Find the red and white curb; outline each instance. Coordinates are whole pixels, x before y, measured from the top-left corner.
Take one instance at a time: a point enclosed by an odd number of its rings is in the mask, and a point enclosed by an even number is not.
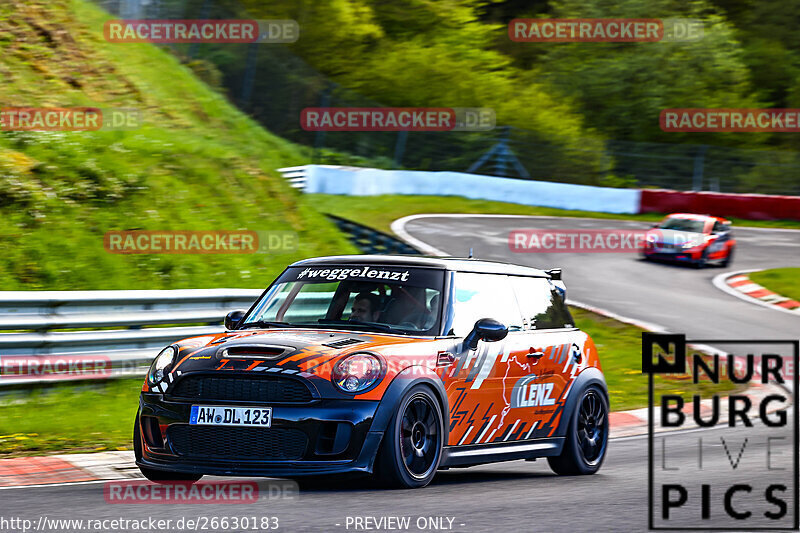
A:
[[[58,485],[106,480],[134,479],[142,477],[134,462],[133,451],[112,451],[95,453],[21,457],[0,459],[0,490],[17,487],[51,485]]]
[[[646,434],[648,430],[648,407],[639,409],[615,413],[611,413],[609,420],[611,427],[610,438],[628,437]],[[753,383],[744,394],[750,399],[752,405],[760,405],[762,399],[770,395],[777,395],[791,397],[782,386],[774,384],[763,384]],[[686,417],[685,422],[673,430],[657,427],[654,431],[658,433],[699,428],[692,417],[693,411],[693,402],[686,402],[682,411]],[[704,420],[708,420],[713,415],[712,402],[711,398],[700,401],[700,417]],[[728,401],[719,401],[719,418],[715,427],[725,426],[728,421]],[[653,413],[656,420],[660,419],[661,411],[659,406],[653,406]],[[770,414],[786,406],[777,405],[772,405],[766,414]]]
[[[738,298],[760,306],[800,316],[800,302],[778,294],[750,280],[748,273],[762,271],[757,269],[725,273],[716,276],[713,280],[713,284],[721,290]]]

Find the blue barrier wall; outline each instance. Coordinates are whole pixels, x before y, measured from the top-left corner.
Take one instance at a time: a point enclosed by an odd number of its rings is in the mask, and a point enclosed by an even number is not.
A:
[[[305,192],[344,195],[365,196],[395,194],[404,195],[421,195],[454,196],[564,209],[634,214],[639,212],[641,191],[637,189],[622,189],[516,179],[452,172],[436,172],[369,169],[308,165]]]

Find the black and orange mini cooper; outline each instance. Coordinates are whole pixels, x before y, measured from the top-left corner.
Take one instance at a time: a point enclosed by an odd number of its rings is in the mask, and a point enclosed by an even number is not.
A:
[[[607,390],[594,342],[576,327],[565,303],[565,289],[558,269],[548,271],[487,261],[396,256],[339,256],[304,260],[289,266],[247,311],[233,311],[225,318],[226,332],[183,340],[165,348],[154,360],[143,385],[134,433],[136,461],[146,478],[156,481],[197,481],[203,474],[284,477],[352,473],[373,474],[385,485],[400,487],[425,487],[438,470],[501,461],[545,457],[558,474],[593,474],[605,458],[609,431]]]

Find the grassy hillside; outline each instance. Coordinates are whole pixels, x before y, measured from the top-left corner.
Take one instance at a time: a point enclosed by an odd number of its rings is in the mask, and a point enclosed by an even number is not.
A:
[[[101,36],[105,14],[84,0],[7,0],[0,4],[0,107],[21,106],[135,108],[143,113],[144,125],[137,130],[84,132],[0,132],[0,277],[0,290],[27,289],[98,289],[263,286],[271,275],[295,258],[353,250],[343,237],[297,193],[289,188],[274,169],[308,161],[300,149],[264,130],[198,79],[167,52],[148,44],[109,44]],[[277,255],[113,255],[103,249],[103,236],[108,230],[296,230],[299,234],[299,250]]]

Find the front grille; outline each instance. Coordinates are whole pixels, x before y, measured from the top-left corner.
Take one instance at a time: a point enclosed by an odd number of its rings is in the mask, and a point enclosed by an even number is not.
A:
[[[177,455],[182,456],[227,459],[276,460],[299,460],[305,453],[308,441],[307,436],[301,430],[288,428],[260,428],[238,427],[198,426],[179,424],[168,427],[167,436],[173,450]]]
[[[683,248],[682,247],[676,244],[663,242],[655,242],[654,245],[655,247],[665,251],[668,250],[677,250],[681,248]]]
[[[265,403],[306,403],[311,402],[313,398],[310,389],[299,380],[275,376],[254,377],[236,376],[189,376],[184,377],[177,382],[170,394],[173,397],[191,400],[211,400],[234,401]]]

